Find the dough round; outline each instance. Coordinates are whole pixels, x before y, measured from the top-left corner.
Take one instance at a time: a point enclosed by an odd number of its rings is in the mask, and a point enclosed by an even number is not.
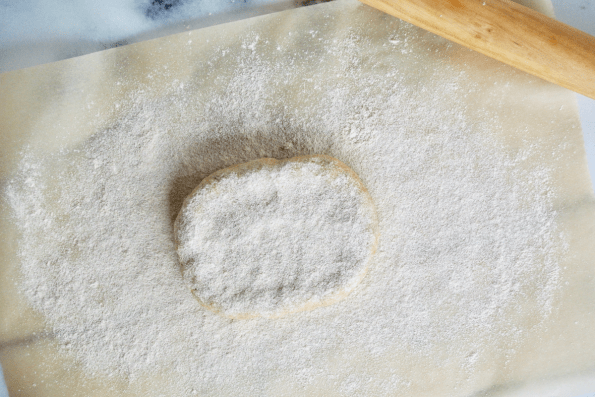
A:
[[[177,250],[181,263],[183,277],[200,303],[209,309],[230,318],[276,317],[333,303],[347,296],[363,278],[377,245],[377,223],[375,209],[370,196],[358,176],[342,162],[327,156],[301,156],[281,161],[265,158],[221,170],[204,179],[186,199],[175,223]]]

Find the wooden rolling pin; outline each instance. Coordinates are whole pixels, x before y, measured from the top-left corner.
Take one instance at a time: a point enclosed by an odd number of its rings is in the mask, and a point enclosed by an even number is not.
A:
[[[583,32],[509,0],[359,0],[364,3],[462,45],[529,73],[589,97],[595,99],[595,38]]]

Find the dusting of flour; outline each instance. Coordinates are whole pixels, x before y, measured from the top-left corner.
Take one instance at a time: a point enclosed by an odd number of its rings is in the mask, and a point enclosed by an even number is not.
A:
[[[416,29],[403,25],[386,33],[367,36],[368,28],[354,28],[341,37],[320,38],[315,31],[301,35],[301,45],[285,46],[299,34],[273,41],[255,34],[224,47],[214,49],[191,82],[175,83],[157,99],[139,91],[120,105],[118,120],[77,147],[44,157],[25,151],[18,173],[7,183],[6,192],[20,233],[21,287],[32,306],[43,314],[64,351],[76,358],[89,375],[104,375],[136,381],[168,371],[168,395],[279,395],[275,385],[299,393],[323,379],[337,394],[389,395],[408,388],[411,363],[430,359],[440,364],[459,363],[468,374],[506,343],[522,343],[527,324],[537,325],[549,314],[558,280],[558,258],[563,246],[552,205],[549,169],[530,165],[535,153],[508,151],[492,134],[499,126],[488,109],[480,123],[462,106],[465,96],[477,88],[467,80],[464,70],[455,69],[424,43]],[[200,306],[184,283],[176,250],[173,224],[184,200],[203,179],[217,170],[265,157],[278,159],[323,154],[339,159],[354,170],[369,191],[378,212],[379,246],[368,273],[350,295],[335,304],[276,318],[228,319]],[[369,49],[380,49],[369,58]]]
[[[263,159],[224,169],[206,178],[185,201],[174,225],[177,249],[184,278],[202,305],[229,318],[276,317],[333,303],[349,294],[365,274],[377,243],[376,218],[373,203],[356,175],[343,164],[327,156],[294,157],[281,163],[273,159]]]

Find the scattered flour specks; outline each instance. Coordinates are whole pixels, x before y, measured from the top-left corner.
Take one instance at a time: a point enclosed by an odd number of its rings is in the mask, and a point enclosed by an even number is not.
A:
[[[512,345],[522,340],[527,324],[537,325],[548,315],[558,281],[558,258],[563,248],[552,205],[549,169],[531,163],[532,152],[510,153],[490,132],[497,128],[487,109],[483,120],[472,119],[463,98],[477,87],[434,51],[441,43],[429,45],[406,24],[368,37],[355,21],[348,32],[335,38],[324,32],[331,19],[324,17],[314,28],[320,34],[284,35],[279,41],[266,39],[266,32],[258,32],[241,42],[215,48],[192,81],[177,83],[157,100],[139,92],[120,106],[118,121],[77,147],[44,158],[25,152],[19,170],[5,190],[21,235],[22,289],[33,307],[43,314],[62,346],[91,374],[102,374],[137,380],[169,370],[169,395],[266,395],[277,384],[300,391],[325,379],[337,386],[333,393],[387,395],[412,385],[407,367],[416,360],[443,360],[442,364],[457,362],[468,372],[501,347],[502,337]],[[332,305],[273,319],[230,320],[201,307],[183,281],[175,248],[173,223],[186,196],[207,176],[220,169],[264,157],[280,159],[313,154],[331,155],[351,167],[366,185],[378,212],[379,246],[370,270],[351,295]],[[510,316],[520,304],[531,317]],[[447,345],[446,359],[432,354]]]

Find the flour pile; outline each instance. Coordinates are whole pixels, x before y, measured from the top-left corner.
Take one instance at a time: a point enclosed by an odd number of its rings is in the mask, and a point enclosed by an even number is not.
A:
[[[174,225],[177,249],[185,279],[201,304],[230,318],[279,317],[292,312],[311,309],[332,303],[348,295],[363,278],[377,243],[376,217],[372,201],[355,174],[339,161],[326,156],[296,157],[281,163],[273,159],[258,160],[222,170],[206,178],[185,201]]]
[[[141,90],[120,105],[118,121],[78,146],[46,157],[24,152],[19,172],[5,188],[21,233],[22,289],[33,307],[43,314],[64,350],[75,356],[88,373],[137,381],[158,374],[168,383],[168,395],[281,395],[280,389],[306,393],[309,387],[327,385],[334,393],[387,395],[411,385],[411,363],[401,357],[438,361],[445,366],[459,362],[468,374],[495,354],[500,356],[522,343],[527,327],[538,326],[551,310],[558,280],[558,260],[565,244],[557,229],[549,169],[532,165],[533,151],[511,152],[490,132],[498,129],[498,119],[485,109],[480,123],[465,109],[463,98],[477,90],[462,70],[453,69],[406,24],[399,29],[378,30],[374,37],[366,36],[367,26],[341,37],[321,38],[315,30],[301,36],[302,44],[284,47],[295,35],[267,41],[257,32],[240,43],[213,49],[192,82],[176,83],[155,100]],[[369,191],[378,213],[379,246],[368,273],[350,295],[335,304],[278,318],[228,319],[200,306],[184,283],[175,246],[173,224],[184,199],[205,177],[218,170],[264,157],[282,159],[313,154],[333,156],[352,168]],[[415,84],[407,80],[416,73],[425,77]],[[437,63],[421,66],[425,56]],[[529,316],[515,314],[520,305]],[[370,49],[381,49],[369,58]]]

